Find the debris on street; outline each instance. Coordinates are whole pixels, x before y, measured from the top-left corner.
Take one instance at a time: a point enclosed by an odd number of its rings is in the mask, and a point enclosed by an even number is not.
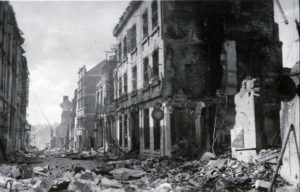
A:
[[[96,158],[88,160],[76,160],[72,157],[53,157],[41,164],[35,165],[0,165],[0,189],[20,191],[47,191],[52,192],[56,191],[85,192],[112,191],[110,192],[133,191],[143,191],[147,192],[162,191],[172,191],[176,192],[185,191],[244,191],[267,190],[270,185],[275,165],[273,161],[265,158],[275,155],[278,150],[263,150],[258,155],[258,160],[254,163],[247,163],[239,161],[231,157],[229,153],[217,156],[209,152],[204,152],[201,158],[187,161],[183,158],[177,157],[167,157],[140,159],[120,159],[113,161],[104,161],[102,156],[94,154]],[[275,185],[276,189],[290,187],[281,177],[277,177]]]

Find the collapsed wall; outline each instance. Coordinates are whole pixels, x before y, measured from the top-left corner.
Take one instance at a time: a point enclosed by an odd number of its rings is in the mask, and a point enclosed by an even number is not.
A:
[[[181,119],[181,126],[173,128],[173,133],[181,133],[173,136],[175,140],[180,138],[184,134],[192,133],[192,139],[201,144],[202,150],[210,150],[216,139],[219,146],[230,143],[230,131],[233,127],[235,122],[234,101],[234,96],[240,88],[241,82],[248,76],[261,79],[260,106],[261,116],[257,118],[257,129],[261,133],[255,150],[270,147],[281,140],[277,138],[280,134],[279,125],[279,115],[280,105],[275,88],[282,69],[281,54],[281,45],[278,34],[278,28],[274,21],[273,8],[273,0],[246,1],[244,1],[170,1],[163,1],[163,37],[165,50],[165,83],[164,96],[169,99],[174,111],[172,119]],[[205,107],[200,119],[189,111],[195,111],[198,102],[205,102]],[[197,119],[202,122],[193,125],[187,124],[191,118]],[[219,112],[225,112],[226,116]],[[174,125],[178,124],[175,120]]]

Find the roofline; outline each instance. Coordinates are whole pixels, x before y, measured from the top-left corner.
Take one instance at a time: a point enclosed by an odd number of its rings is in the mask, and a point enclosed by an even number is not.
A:
[[[139,0],[132,0],[127,7],[125,11],[120,18],[119,21],[115,27],[114,26],[113,34],[116,38],[118,36],[123,28],[127,23],[130,18],[135,11],[136,11],[143,1]]]

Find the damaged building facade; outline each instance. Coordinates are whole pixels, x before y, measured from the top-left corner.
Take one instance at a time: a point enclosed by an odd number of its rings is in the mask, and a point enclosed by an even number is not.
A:
[[[24,40],[22,36],[22,33],[18,27],[12,7],[8,2],[0,2],[0,80],[0,128],[1,132],[0,139],[0,159],[4,161],[6,156],[19,150],[25,150],[28,142],[28,138],[30,127],[26,119],[26,115],[28,102],[29,74],[26,57],[23,55],[24,51],[22,47]]]
[[[69,139],[70,141],[69,135],[71,130],[72,124],[72,119],[73,121],[72,114],[72,102],[70,101],[68,96],[63,96],[63,101],[60,105],[61,109],[62,109],[61,118],[61,122],[56,128],[56,137],[58,138],[59,146],[60,148],[69,149]]]
[[[79,151],[89,149],[95,147],[94,133],[95,123],[94,119],[95,117],[96,90],[96,86],[99,80],[99,74],[101,66],[106,62],[103,61],[87,71],[85,66],[81,67],[78,72],[79,79],[77,83],[78,85],[77,89],[77,93],[76,100],[77,98],[76,110],[75,123],[74,136],[74,140],[75,150]]]
[[[116,103],[116,132],[118,144],[125,150],[139,150],[141,154],[156,156],[170,156],[180,141],[187,140],[190,146],[195,146],[197,153],[204,151],[217,151],[223,147],[232,145],[238,149],[245,149],[244,141],[247,139],[243,133],[231,133],[235,123],[235,110],[234,95],[240,90],[242,83],[248,76],[259,79],[260,87],[260,97],[254,101],[260,103],[256,109],[255,145],[251,150],[257,151],[271,146],[280,140],[279,118],[280,102],[275,89],[282,71],[281,50],[281,44],[278,38],[278,28],[274,21],[273,0],[241,1],[155,1],[132,1],[120,19],[113,32],[118,42],[118,63],[115,70],[114,79],[114,96]]]
[[[96,87],[96,104],[95,127],[95,147],[98,148],[105,147],[106,150],[108,146],[112,141],[116,136],[115,129],[115,114],[114,89],[114,84],[113,77],[114,71],[116,64],[116,60],[115,56],[111,56],[110,58],[105,61],[100,70],[100,77]]]

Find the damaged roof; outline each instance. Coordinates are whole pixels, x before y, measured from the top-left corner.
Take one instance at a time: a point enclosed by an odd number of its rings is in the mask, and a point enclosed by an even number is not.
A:
[[[132,0],[129,4],[125,10],[125,11],[119,19],[119,20],[118,24],[114,27],[113,34],[116,37],[120,32],[126,24],[129,19],[134,12],[139,7],[142,2],[143,1],[138,1]]]

